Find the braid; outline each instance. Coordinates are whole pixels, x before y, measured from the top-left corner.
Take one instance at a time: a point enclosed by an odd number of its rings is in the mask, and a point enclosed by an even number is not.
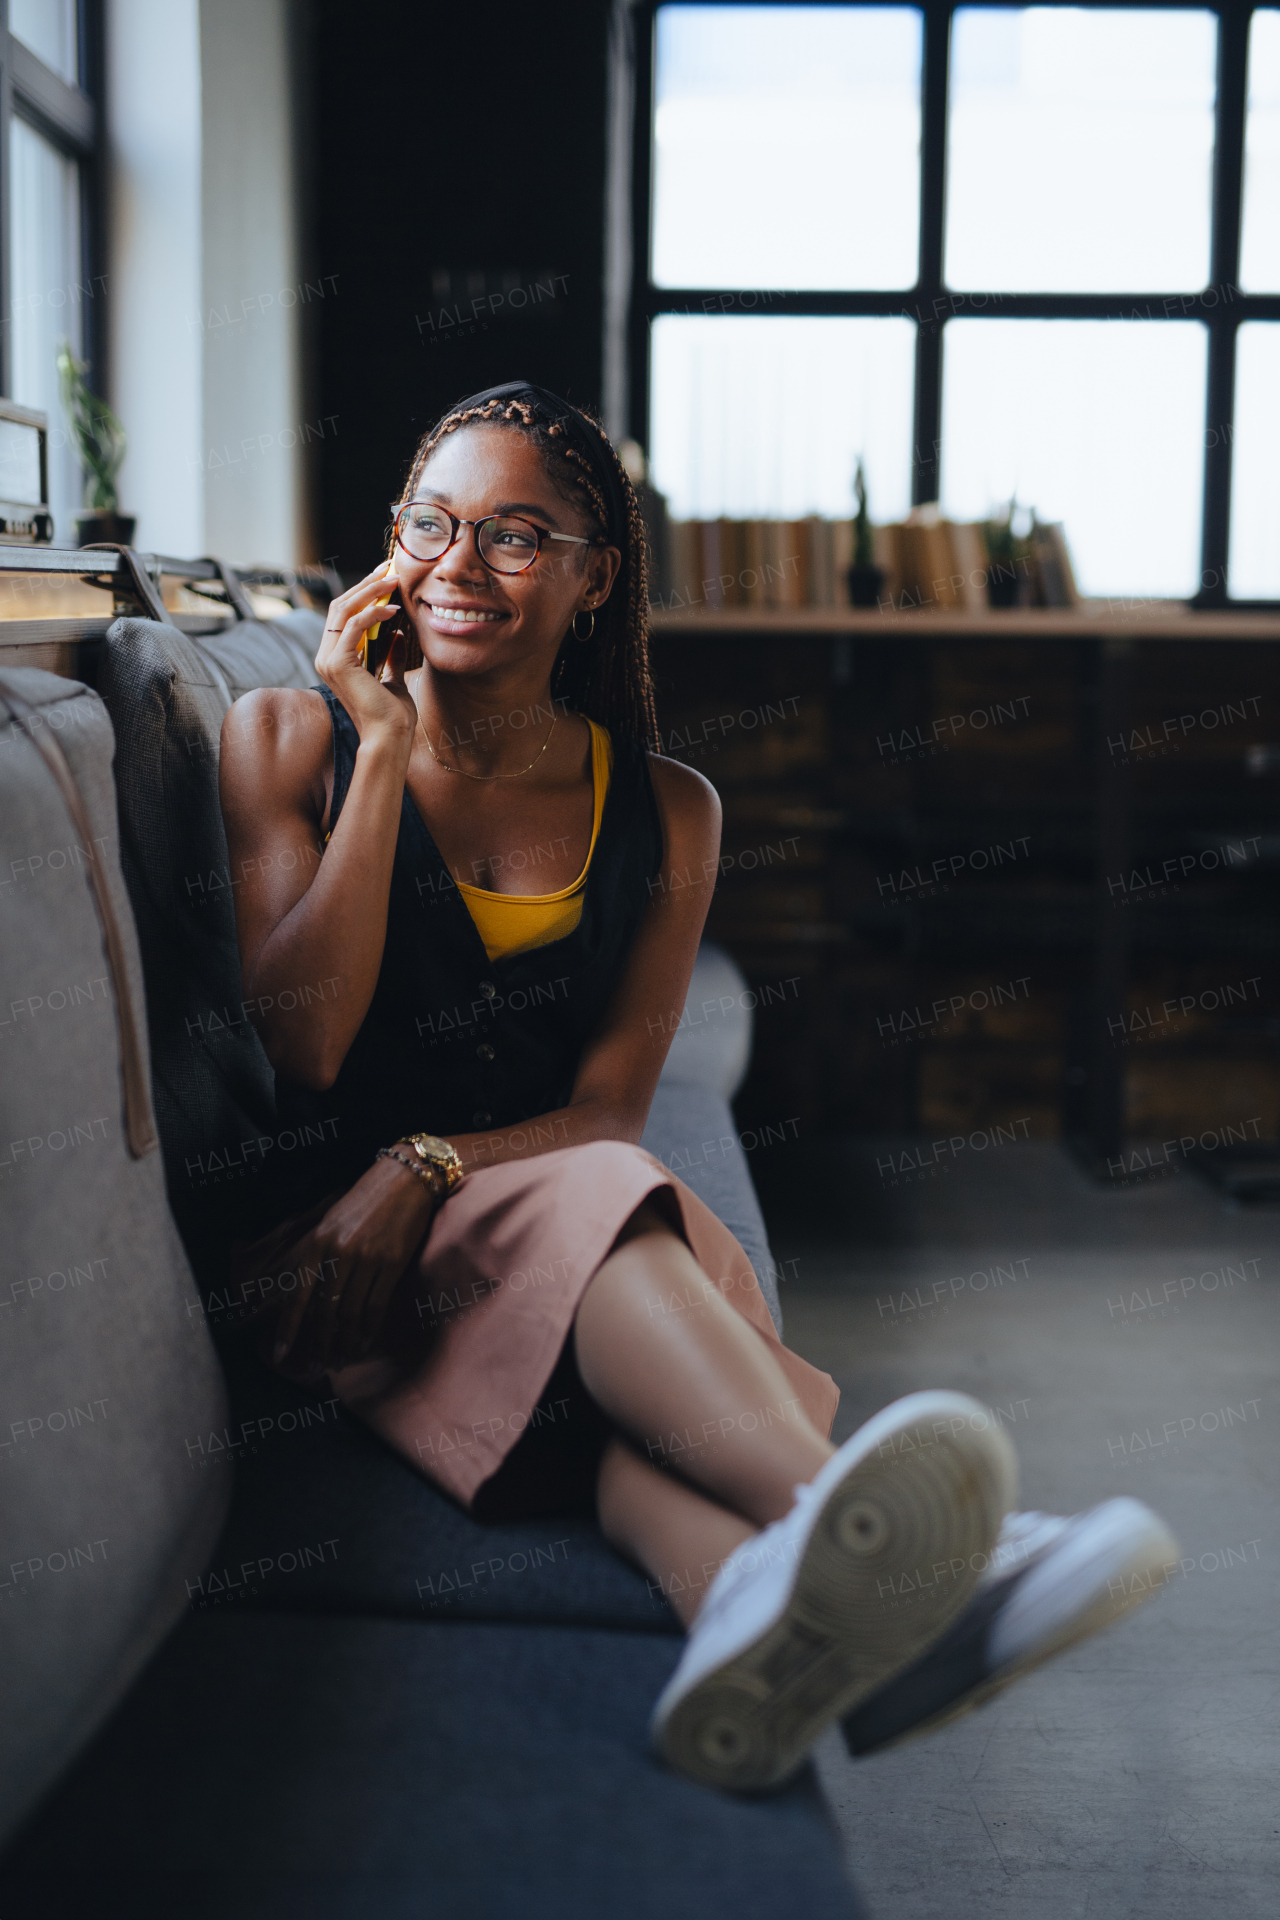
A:
[[[608,599],[597,611],[591,641],[580,643],[567,633],[553,667],[552,690],[558,700],[609,729],[629,736],[655,751],[659,743],[648,643],[647,533],[633,485],[604,429],[591,414],[581,410],[590,428],[599,434],[604,458],[611,463],[619,485],[627,523],[622,530],[623,567]],[[568,499],[577,498],[589,514],[594,539],[605,539],[609,518],[605,497],[589,460],[573,444],[560,421],[528,401],[497,399],[445,414],[419,443],[401,497],[401,504],[413,497],[429,458],[445,436],[473,424],[494,424],[527,433],[540,448],[550,476]]]

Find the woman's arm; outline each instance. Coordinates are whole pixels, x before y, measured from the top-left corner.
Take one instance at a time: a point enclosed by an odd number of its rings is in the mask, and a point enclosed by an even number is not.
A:
[[[681,1014],[718,870],[722,813],[717,792],[702,775],[678,762],[651,754],[649,765],[663,833],[663,866],[652,882],[649,903],[615,993],[579,1064],[570,1104],[517,1128],[449,1136],[468,1169],[598,1139],[640,1140],[664,1061]]]
[[[374,604],[385,583],[382,568],[332,604],[316,670],[340,697],[360,734],[351,786],[327,848],[322,841],[332,734],[328,709],[317,693],[276,689],[256,690],[235,703],[222,724],[220,791],[230,859],[244,990],[272,1066],[303,1086],[321,1090],[331,1086],[372,1000],[383,955],[393,862],[416,713],[402,678],[403,641],[395,642],[385,686],[364,670],[357,653],[365,628],[386,611]]]

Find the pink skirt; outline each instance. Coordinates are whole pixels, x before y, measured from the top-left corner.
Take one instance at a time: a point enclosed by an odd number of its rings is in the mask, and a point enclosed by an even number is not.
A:
[[[547,1402],[548,1383],[569,1383],[563,1402],[567,1417],[575,1370],[561,1359],[581,1297],[625,1222],[648,1195],[669,1188],[675,1206],[666,1208],[707,1277],[768,1343],[809,1420],[826,1435],[840,1396],[833,1380],[781,1345],[749,1259],[736,1239],[700,1199],[648,1152],[626,1142],[598,1141],[478,1170],[441,1206],[390,1315],[385,1354],[330,1373],[327,1389],[404,1458],[468,1509],[526,1435],[558,1423],[560,1399]],[[275,1269],[315,1214],[282,1223],[271,1235],[237,1253],[232,1274],[243,1279]],[[558,1472],[554,1447],[543,1455],[546,1473]]]

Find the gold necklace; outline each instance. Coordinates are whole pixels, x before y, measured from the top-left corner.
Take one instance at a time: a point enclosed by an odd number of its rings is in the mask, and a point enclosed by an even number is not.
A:
[[[473,780],[486,781],[517,778],[530,771],[547,749],[558,718],[558,712],[553,712],[553,719],[544,742],[532,761],[516,773],[487,775],[472,773],[465,769],[456,768],[442,761],[431,744],[415,700],[415,711],[420,731],[432,757],[443,770],[460,774]]]

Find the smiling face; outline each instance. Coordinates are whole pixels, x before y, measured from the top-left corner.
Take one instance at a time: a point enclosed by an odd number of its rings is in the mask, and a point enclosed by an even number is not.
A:
[[[451,548],[436,561],[416,561],[397,544],[394,563],[403,598],[427,662],[435,673],[479,675],[520,663],[549,675],[567,628],[577,611],[598,608],[606,599],[622,561],[618,548],[546,542],[530,569],[510,576],[489,570],[478,552],[473,526],[466,525]],[[444,437],[422,471],[413,498],[433,501],[469,523],[498,512],[519,515],[546,531],[590,538],[596,531],[583,504],[566,499],[551,478],[536,444],[523,432],[498,426],[472,425]]]

